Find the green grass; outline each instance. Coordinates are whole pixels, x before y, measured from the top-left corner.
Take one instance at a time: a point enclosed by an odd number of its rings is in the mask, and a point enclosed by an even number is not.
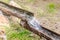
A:
[[[8,40],[36,40],[40,39],[39,36],[29,36],[33,33],[25,29],[18,24],[11,23],[11,28],[9,30],[8,28],[6,34],[7,32],[7,36]]]
[[[49,3],[47,6],[47,8],[48,12],[52,13],[55,12],[56,8],[55,10],[56,7],[54,3]]]
[[[0,0],[1,1],[6,2],[4,3],[9,3],[10,0]]]
[[[9,31],[12,32],[6,35],[8,35],[8,39],[11,40],[15,39],[18,40],[16,38],[20,39],[19,40],[23,39],[21,40],[27,39],[28,36],[27,35],[31,34],[27,31],[25,30],[21,32]]]
[[[25,29],[23,30],[18,32],[13,30],[10,30],[7,34],[8,40],[14,40],[12,39],[17,40],[38,40],[40,38],[38,36],[34,37],[29,35],[32,33]]]

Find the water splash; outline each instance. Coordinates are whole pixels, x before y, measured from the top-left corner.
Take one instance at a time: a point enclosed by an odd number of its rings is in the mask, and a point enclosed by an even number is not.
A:
[[[3,13],[0,9],[0,15],[3,15]]]
[[[29,26],[33,28],[47,36],[53,40],[60,40],[60,36],[55,34],[55,33],[52,32],[42,27],[39,23],[35,18],[32,18],[32,19],[28,21]]]
[[[56,34],[42,27],[37,20],[34,17],[33,13],[21,9],[19,9],[15,7],[13,7],[3,3],[2,5],[0,5],[1,7],[4,7],[5,9],[8,9],[11,12],[16,14],[16,12],[19,17],[22,17],[24,19],[25,18],[31,28],[31,27],[42,33],[45,35],[51,38],[52,40],[60,40],[60,36],[56,35]],[[1,4],[1,3],[0,3]]]
[[[37,20],[34,18],[32,20],[28,21],[28,23],[31,27],[32,26],[37,30],[38,30],[42,29],[39,24]]]

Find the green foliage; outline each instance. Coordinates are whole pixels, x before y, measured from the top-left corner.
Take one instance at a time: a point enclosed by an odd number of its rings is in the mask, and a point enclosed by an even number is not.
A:
[[[48,3],[47,9],[48,7],[48,12],[53,13],[51,12],[55,12],[55,4],[54,3],[50,3],[49,5]]]
[[[15,24],[11,23],[11,28],[9,29],[7,29],[7,34],[8,40],[38,40],[39,37],[37,36],[36,38],[32,37],[30,37],[31,32],[23,28],[18,24]]]
[[[1,1],[6,2],[4,3],[9,3],[10,0],[0,0]]]
[[[10,30],[7,34],[8,40],[14,40],[12,39],[17,40],[38,40],[38,35],[36,38],[32,37],[30,37],[31,32],[27,31],[28,30],[23,30],[19,32],[13,31],[15,30]]]

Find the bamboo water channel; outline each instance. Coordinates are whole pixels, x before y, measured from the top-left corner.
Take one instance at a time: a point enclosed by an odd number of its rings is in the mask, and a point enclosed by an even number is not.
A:
[[[3,13],[10,16],[11,15],[15,16],[20,19],[21,19],[20,25],[25,28],[40,36],[42,36],[46,38],[48,40],[60,40],[60,35],[54,32],[43,27],[42,28],[42,24],[41,26],[38,21],[35,19],[34,14],[34,13],[29,12],[25,10],[12,6],[3,2],[0,2],[0,10],[3,12],[5,12]]]

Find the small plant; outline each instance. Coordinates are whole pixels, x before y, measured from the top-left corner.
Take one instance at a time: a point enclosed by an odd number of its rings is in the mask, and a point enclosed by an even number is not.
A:
[[[50,3],[49,5],[48,3],[47,9],[48,7],[48,12],[53,13],[51,12],[55,12],[55,4],[54,3]]]

